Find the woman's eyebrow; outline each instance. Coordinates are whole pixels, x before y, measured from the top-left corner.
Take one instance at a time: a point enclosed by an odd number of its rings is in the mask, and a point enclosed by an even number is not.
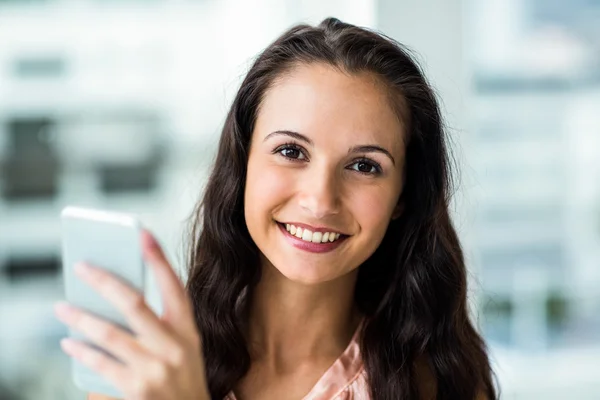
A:
[[[360,146],[355,146],[350,149],[349,149],[348,153],[363,153],[378,152],[383,154],[390,158],[391,162],[392,160],[393,165],[395,165],[395,160],[394,158],[389,151],[377,145],[358,145]]]
[[[314,145],[313,141],[307,137],[297,132],[286,130],[278,130],[269,134],[264,138],[263,142],[274,136],[282,135],[291,137],[301,141],[303,141],[310,145]]]

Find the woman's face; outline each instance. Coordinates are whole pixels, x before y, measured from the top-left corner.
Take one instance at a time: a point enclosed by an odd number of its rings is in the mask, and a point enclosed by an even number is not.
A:
[[[391,219],[401,211],[398,202],[402,187],[404,159],[404,128],[393,109],[382,83],[370,74],[347,75],[325,64],[300,65],[278,80],[267,92],[259,110],[250,148],[245,195],[245,218],[250,235],[264,256],[264,262],[269,262],[287,278],[300,283],[313,284],[334,280],[354,270],[374,252],[381,242]]]

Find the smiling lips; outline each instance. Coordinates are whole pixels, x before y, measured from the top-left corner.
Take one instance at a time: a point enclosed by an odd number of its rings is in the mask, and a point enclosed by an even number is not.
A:
[[[285,226],[287,231],[291,234],[307,242],[318,243],[322,243],[333,242],[340,238],[340,233],[330,232],[318,232],[320,231],[313,232],[306,228],[298,227],[292,224],[286,224]]]
[[[323,253],[331,251],[336,248],[348,238],[348,236],[337,232],[325,232],[321,230],[314,232],[307,228],[305,228],[291,224],[278,223],[277,224],[287,240],[295,247],[299,249],[313,253]]]

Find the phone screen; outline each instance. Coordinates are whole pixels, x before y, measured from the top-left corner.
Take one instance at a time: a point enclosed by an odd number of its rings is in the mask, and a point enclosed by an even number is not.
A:
[[[73,305],[107,320],[129,331],[127,323],[119,311],[78,277],[74,274],[74,265],[79,262],[86,262],[94,266],[105,269],[137,290],[144,292],[145,271],[140,240],[141,225],[137,219],[131,215],[76,207],[66,207],[61,214],[62,226],[62,261],[66,300]],[[84,390],[118,397],[120,394],[100,376],[73,359],[73,376],[76,386]],[[71,337],[89,343],[83,336],[74,330],[69,331]]]

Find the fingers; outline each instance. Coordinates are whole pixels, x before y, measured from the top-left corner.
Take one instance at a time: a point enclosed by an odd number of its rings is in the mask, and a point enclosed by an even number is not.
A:
[[[155,274],[163,301],[164,316],[158,317],[147,305],[143,294],[115,276],[102,268],[83,264],[76,267],[75,271],[79,277],[115,307],[125,318],[135,335],[99,317],[64,303],[56,305],[57,318],[87,338],[95,345],[91,345],[71,339],[62,340],[61,346],[66,353],[105,378],[130,398],[182,398],[181,394],[195,393],[198,388],[195,378],[203,376],[203,362],[199,356],[200,340],[192,313],[192,305],[184,287],[166,259],[164,253],[149,232],[144,231],[141,238],[144,257]]]
[[[192,308],[184,286],[166,259],[164,254],[159,245],[150,232],[143,230],[142,237],[142,245],[145,259],[149,262],[155,274],[163,303],[164,319],[168,321],[179,332],[187,336],[197,336],[196,329],[192,315]]]
[[[127,332],[110,323],[86,313],[65,303],[57,303],[55,306],[55,313],[59,320],[74,329],[88,337],[94,344],[106,350],[125,363],[143,365],[149,358],[148,356],[133,337]]]
[[[145,301],[143,294],[134,289],[107,272],[99,268],[84,264],[78,264],[76,268],[77,275],[111,303],[124,315],[132,330],[142,337],[155,344],[151,350],[159,353],[167,351],[175,345],[173,338],[161,323],[159,319],[148,306]]]
[[[131,379],[130,379],[128,371],[124,365],[99,351],[92,348],[77,340],[67,338],[61,340],[61,347],[64,352],[78,361],[85,366],[103,376],[116,387],[126,387]]]

